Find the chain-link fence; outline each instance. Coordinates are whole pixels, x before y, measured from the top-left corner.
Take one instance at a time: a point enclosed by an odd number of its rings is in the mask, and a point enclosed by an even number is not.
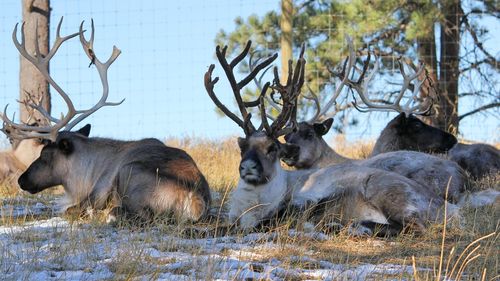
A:
[[[71,1],[51,0],[51,41],[59,19],[64,16],[61,32],[67,34],[77,32],[81,21],[85,20],[85,29],[90,30],[90,18],[95,21],[95,53],[102,61],[108,58],[114,44],[123,52],[109,70],[110,101],[117,101],[126,98],[121,106],[104,108],[84,121],[93,124],[93,135],[129,139],[148,137],[158,138],[192,136],[215,138],[240,134],[239,128],[228,119],[217,115],[212,102],[207,95],[203,85],[203,75],[211,63],[216,63],[216,74],[225,80],[214,56],[216,35],[221,29],[231,31],[235,29],[234,18],[239,17],[244,19],[253,14],[260,16],[271,10],[280,11],[280,1],[246,1],[242,0],[186,1]],[[51,63],[51,75],[69,94],[78,108],[89,108],[100,98],[102,91],[101,85],[96,69],[89,67],[89,62],[81,47],[78,39],[74,38],[62,46]],[[11,35],[14,25],[22,21],[21,10],[21,0],[6,0],[1,2],[3,12],[0,16],[0,47],[2,51],[0,57],[0,107],[10,104],[8,115],[19,109],[15,101],[19,95],[19,55],[12,42]],[[486,115],[467,118],[460,125],[462,134],[468,139],[496,142],[500,141],[498,115]],[[346,135],[349,140],[375,138],[393,114],[363,115],[358,113],[360,121],[357,126],[347,128]],[[217,92],[225,104],[234,105],[228,84],[221,81],[217,86]],[[61,99],[53,92],[53,115],[66,111]],[[492,33],[489,44],[500,45],[500,36]],[[463,104],[461,110],[467,111],[472,105]],[[493,53],[498,54],[499,50],[497,46]],[[500,25],[496,21],[491,27]]]

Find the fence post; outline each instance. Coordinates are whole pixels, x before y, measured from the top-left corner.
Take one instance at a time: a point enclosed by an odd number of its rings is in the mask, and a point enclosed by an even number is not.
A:
[[[35,54],[35,40],[38,40],[41,54],[46,55],[49,49],[49,35],[50,13],[50,0],[22,0],[22,15],[25,26],[24,28],[26,49],[29,54]],[[25,100],[28,94],[37,99],[43,96],[42,106],[50,113],[51,105],[49,85],[45,79],[31,63],[20,55],[20,70],[19,74],[20,96],[20,101]],[[30,110],[21,104],[20,107],[20,117],[22,122],[26,122],[30,114]],[[41,117],[35,110],[33,118],[39,119]],[[38,39],[35,33],[36,27],[38,27]]]

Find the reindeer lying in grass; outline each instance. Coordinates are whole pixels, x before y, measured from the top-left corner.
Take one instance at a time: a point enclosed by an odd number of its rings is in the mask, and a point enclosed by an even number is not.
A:
[[[44,145],[43,141],[39,139],[24,139],[26,140],[13,141],[11,149],[0,152],[0,184],[4,184],[10,186],[18,186],[17,182],[19,177],[27,168],[30,164],[38,158]]]
[[[419,115],[424,115],[430,112],[433,102],[432,96],[423,101],[418,96],[421,87],[426,79],[419,79],[424,70],[423,65],[415,69],[415,74],[406,76],[404,63],[400,61],[400,69],[404,79],[402,90],[393,100],[371,99],[368,92],[368,84],[374,76],[378,69],[378,60],[375,60],[375,66],[371,74],[366,74],[369,58],[357,81],[348,80],[349,85],[358,95],[365,107],[360,111],[395,111],[400,114],[390,121],[382,131],[375,144],[372,156],[391,151],[406,150],[411,150],[429,153],[448,153],[448,158],[457,163],[474,178],[478,179],[490,174],[500,173],[500,151],[491,145],[483,144],[465,144],[457,143],[457,139],[451,134],[426,124],[416,117]],[[409,86],[414,79],[412,94],[404,105],[400,105]]]
[[[393,234],[399,232],[403,226],[409,226],[418,231],[424,231],[428,222],[441,218],[444,201],[429,188],[398,174],[373,168],[343,164],[322,169],[310,169],[298,171],[286,171],[281,167],[279,156],[297,147],[280,143],[277,138],[294,130],[293,122],[296,114],[297,99],[304,81],[304,69],[303,48],[294,71],[290,61],[287,84],[282,85],[275,67],[273,86],[268,82],[263,87],[260,98],[250,102],[242,100],[241,91],[260,71],[270,65],[277,56],[271,56],[263,61],[238,83],[233,73],[234,68],[249,52],[251,42],[248,42],[243,52],[229,63],[225,56],[227,48],[216,47],[216,55],[228,79],[241,114],[241,119],[220,102],[213,89],[219,78],[212,79],[213,65],[209,67],[204,79],[207,93],[218,108],[243,129],[246,137],[237,139],[241,150],[241,160],[239,169],[240,179],[236,188],[232,193],[229,205],[229,221],[237,223],[245,231],[257,226],[264,220],[277,214],[281,208],[289,204],[303,211],[311,206],[326,206],[322,217],[333,218],[343,224],[352,224],[353,234],[373,234],[379,226],[384,234]],[[267,120],[264,98],[269,88],[280,93],[282,107],[280,113],[270,125]],[[251,114],[247,111],[251,107],[259,107],[262,123],[257,129],[251,122]],[[456,216],[457,207],[450,203],[447,215]]]
[[[282,160],[288,165],[300,169],[322,168],[332,165],[348,162],[352,164],[395,172],[426,186],[430,187],[442,198],[448,198],[452,202],[457,202],[465,187],[465,175],[462,169],[454,162],[424,153],[409,151],[400,151],[380,154],[374,157],[363,160],[349,159],[340,155],[326,143],[323,137],[330,129],[333,122],[332,113],[328,113],[333,105],[338,105],[336,100],[346,84],[350,82],[349,77],[356,59],[352,44],[349,39],[348,43],[350,52],[339,74],[335,73],[341,80],[332,96],[326,103],[326,107],[321,108],[319,100],[315,94],[311,92],[316,108],[316,113],[310,120],[298,123],[298,131],[289,133],[284,137],[287,143],[297,145],[300,149],[294,150],[295,154],[282,155]],[[406,80],[417,77],[404,75]]]
[[[16,139],[31,138],[40,138],[49,139],[50,143],[43,148],[40,157],[19,177],[19,186],[30,193],[36,193],[55,185],[63,185],[65,192],[62,209],[74,206],[78,206],[92,210],[100,210],[110,205],[114,209],[109,219],[113,219],[117,211],[122,210],[127,214],[142,219],[148,219],[166,213],[173,213],[177,219],[197,221],[205,215],[210,205],[210,194],[207,182],[190,156],[182,150],[165,146],[161,141],[154,139],[146,139],[138,141],[121,141],[103,138],[89,138],[90,124],[75,132],[68,131],[78,123],[103,106],[111,106],[121,104],[107,102],[109,88],[107,78],[108,68],[121,53],[115,46],[110,58],[103,64],[93,53],[94,26],[92,21],[92,30],[90,42],[84,38],[83,21],[79,32],[65,37],[59,36],[62,19],[57,28],[56,40],[48,55],[43,56],[37,51],[34,56],[29,55],[24,46],[24,35],[20,44],[17,40],[17,25],[13,32],[14,42],[21,55],[28,59],[42,74],[63,99],[68,107],[68,112],[59,119],[51,116],[37,104],[30,105],[38,110],[50,125],[38,127],[17,124],[8,119],[6,114],[2,115],[4,122],[4,132],[10,132],[9,137]],[[88,110],[76,110],[70,98],[51,77],[48,72],[48,64],[61,44],[79,34],[82,47],[97,69],[103,85],[103,93],[99,102]]]
[[[19,187],[17,182],[20,175],[38,158],[43,147],[47,142],[43,139],[38,138],[30,139],[16,139],[8,138],[11,145],[10,149],[0,152],[0,183],[7,187]],[[38,126],[38,120],[34,118],[35,113],[34,109],[29,106],[27,101],[20,102],[25,105],[28,113],[28,120],[25,122],[33,126]],[[6,128],[4,133],[8,136],[10,135],[10,131]],[[28,95],[28,100],[34,100],[32,96]]]

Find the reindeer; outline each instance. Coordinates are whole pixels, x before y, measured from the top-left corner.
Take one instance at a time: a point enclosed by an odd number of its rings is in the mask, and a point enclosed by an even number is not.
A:
[[[68,112],[59,119],[52,116],[38,104],[31,104],[46,120],[49,125],[36,127],[14,123],[7,116],[5,111],[2,117],[4,121],[4,132],[10,131],[9,137],[16,139],[31,138],[43,138],[51,141],[42,148],[41,154],[19,178],[19,184],[22,189],[34,194],[56,185],[63,185],[65,193],[61,206],[63,210],[73,206],[78,206],[90,211],[103,209],[110,205],[112,209],[108,221],[116,219],[115,215],[123,212],[128,215],[147,220],[165,213],[173,213],[177,219],[197,221],[206,214],[210,204],[210,194],[207,182],[193,160],[185,151],[167,146],[155,139],[145,139],[137,141],[123,141],[104,138],[89,137],[90,124],[77,131],[69,131],[78,123],[102,107],[119,105],[122,101],[117,103],[107,102],[109,90],[107,75],[108,69],[120,54],[120,50],[115,46],[109,59],[103,63],[96,57],[93,50],[94,25],[92,20],[91,27],[91,36],[89,41],[85,40],[82,21],[79,32],[64,37],[60,36],[61,19],[57,28],[57,34],[53,47],[46,56],[42,56],[37,48],[34,56],[27,53],[24,44],[24,29],[21,30],[22,38],[20,44],[17,38],[17,24],[13,34],[14,43],[21,55],[30,61],[42,74],[63,99],[68,107]],[[103,88],[102,96],[96,105],[86,110],[77,110],[68,95],[52,78],[48,72],[48,64],[61,44],[78,35],[84,51],[95,66],[99,74]]]
[[[457,202],[460,195],[464,190],[465,178],[463,170],[454,162],[431,155],[412,151],[399,151],[380,154],[369,159],[361,160],[350,159],[339,154],[327,144],[323,137],[330,130],[337,107],[339,106],[336,101],[345,85],[350,82],[349,77],[355,63],[356,57],[351,41],[348,37],[349,54],[340,72],[331,71],[333,75],[341,78],[331,98],[326,102],[326,106],[321,108],[320,101],[314,92],[310,91],[313,100],[317,110],[311,119],[299,123],[297,131],[289,133],[285,137],[286,143],[299,146],[294,155],[282,155],[282,159],[287,165],[300,169],[322,168],[346,162],[356,165],[380,169],[395,172],[426,186],[432,187],[441,198],[447,198],[452,202]],[[335,110],[330,109],[335,105]]]
[[[268,66],[276,59],[277,55],[271,56],[261,62],[248,74],[238,82],[233,74],[234,69],[248,53],[251,45],[250,40],[242,52],[229,63],[226,58],[227,47],[216,47],[216,56],[226,75],[242,117],[239,117],[220,102],[213,89],[219,78],[211,78],[215,65],[211,64],[204,77],[206,91],[216,106],[228,117],[244,130],[245,138],[237,138],[241,153],[241,160],[239,168],[240,179],[236,188],[232,193],[229,205],[229,221],[238,224],[240,228],[247,231],[257,226],[264,220],[277,214],[282,207],[289,204],[302,210],[315,205],[324,203],[328,206],[325,211],[328,216],[338,218],[342,224],[352,223],[352,234],[372,234],[378,225],[384,226],[389,234],[401,230],[401,225],[411,225],[413,229],[424,231],[428,220],[433,220],[441,216],[444,200],[436,195],[432,190],[398,174],[368,167],[359,167],[349,164],[343,164],[322,169],[311,169],[296,171],[284,170],[280,164],[280,155],[298,148],[278,142],[278,137],[293,131],[297,102],[304,80],[305,61],[303,57],[303,48],[294,70],[290,60],[287,84],[281,85],[277,68],[274,68],[274,81],[272,85],[268,82],[264,85],[259,98],[254,101],[244,101],[241,96],[241,91],[260,71]],[[268,123],[265,107],[264,98],[270,88],[272,97],[277,91],[281,98],[281,111],[272,123]],[[247,110],[254,107],[260,108],[261,125],[257,128],[251,123],[251,114]],[[448,214],[457,215],[457,207],[451,203]]]
[[[421,87],[424,83],[427,75],[422,75],[425,70],[423,63],[417,67],[411,64],[406,67],[414,70],[414,74],[406,74],[404,62],[400,59],[399,66],[403,79],[403,86],[394,100],[374,100],[369,98],[368,85],[379,68],[377,59],[372,73],[366,76],[369,57],[357,82],[349,79],[349,86],[356,92],[363,103],[365,107],[355,106],[362,111],[395,111],[400,114],[390,121],[382,131],[375,144],[372,156],[391,151],[406,150],[420,151],[427,153],[448,153],[448,158],[457,163],[473,177],[477,179],[489,174],[500,172],[500,151],[494,147],[486,144],[465,144],[457,143],[457,139],[451,134],[422,122],[417,116],[429,114],[434,100],[432,96],[423,99],[418,97]],[[404,105],[400,105],[409,89],[412,93]]]
[[[18,187],[17,182],[19,177],[27,168],[31,164],[38,158],[43,147],[47,142],[46,140],[38,138],[34,139],[20,139],[20,140],[9,138],[9,141],[11,145],[10,149],[0,152],[0,183],[2,183],[12,187]],[[27,99],[19,103],[25,105],[28,113],[28,117],[26,122],[32,126],[37,126],[40,121],[34,118],[34,109],[28,106],[26,100],[34,100],[31,94],[27,93]],[[11,132],[7,129],[4,133],[8,136]]]
[[[42,149],[45,143],[42,139],[26,139],[25,140],[13,141],[10,149],[0,152],[0,182],[12,186],[17,186],[17,181],[21,173],[25,171],[29,165],[39,157],[41,149]]]

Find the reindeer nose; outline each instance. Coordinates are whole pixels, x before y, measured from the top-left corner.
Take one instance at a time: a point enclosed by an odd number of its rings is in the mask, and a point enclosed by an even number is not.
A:
[[[240,167],[239,166],[240,170],[241,171],[247,169],[257,169],[258,166],[256,162],[251,160],[249,161],[245,161],[241,162]]]

